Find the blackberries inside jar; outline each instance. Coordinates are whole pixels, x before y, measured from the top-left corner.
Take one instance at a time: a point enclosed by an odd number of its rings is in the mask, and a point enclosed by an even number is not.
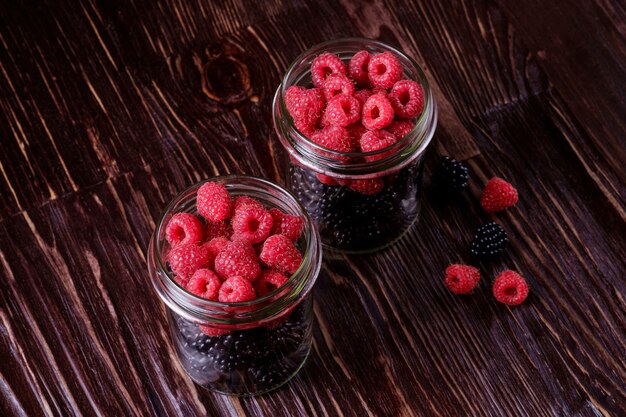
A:
[[[273,104],[273,121],[278,138],[289,155],[287,174],[288,186],[303,203],[318,228],[323,243],[330,248],[345,252],[364,252],[376,250],[391,244],[413,224],[419,214],[424,153],[434,134],[437,118],[436,105],[424,73],[414,61],[403,53],[383,43],[365,39],[342,39],[318,45],[298,57],[287,71],[276,93]]]

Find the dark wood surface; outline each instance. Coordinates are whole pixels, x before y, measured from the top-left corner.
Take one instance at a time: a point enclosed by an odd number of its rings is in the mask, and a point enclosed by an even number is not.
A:
[[[617,0],[447,2],[435,1],[339,1],[266,2],[166,0],[4,1],[0,8],[0,416],[81,415],[140,416],[626,416],[626,90],[626,6]],[[472,171],[471,189],[460,203],[446,206],[425,197],[421,221],[395,246],[377,254],[326,259],[316,290],[314,351],[305,367],[289,385],[271,394],[249,400],[215,395],[195,387],[176,361],[167,334],[165,310],[149,285],[145,262],[147,243],[160,210],[182,187],[215,174],[246,173],[282,181],[275,159],[281,151],[270,124],[270,99],[287,65],[303,50],[323,40],[355,35],[380,39],[403,49],[427,68],[440,108],[440,124],[427,161],[427,180],[437,156],[446,153],[468,161]],[[475,296],[455,297],[442,286],[443,269],[450,263],[467,260],[467,246],[475,226],[496,218],[509,233],[511,245],[503,259],[481,265],[483,280]],[[516,184],[521,196],[518,206],[494,217],[482,213],[478,203],[482,183],[497,174]],[[513,309],[496,303],[490,294],[490,280],[505,267],[519,270],[533,287],[526,304]]]

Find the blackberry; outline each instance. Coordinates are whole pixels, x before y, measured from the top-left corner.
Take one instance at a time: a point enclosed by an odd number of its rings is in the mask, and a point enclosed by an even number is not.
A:
[[[294,367],[288,363],[284,363],[281,361],[277,361],[273,362],[269,362],[262,366],[248,369],[248,373],[251,375],[256,384],[256,386],[259,391],[263,391],[271,389],[284,382],[290,375],[294,371]]]
[[[217,342],[211,347],[207,353],[212,360],[214,367],[222,372],[229,372],[238,369],[244,369],[258,360],[262,360],[266,356],[267,352],[266,344],[267,330],[263,328],[249,329],[251,330],[237,331],[218,338]]]
[[[218,339],[217,337],[210,337],[205,334],[199,329],[198,325],[179,316],[177,320],[178,329],[183,341],[183,347],[194,351],[203,352],[208,352],[211,347],[215,344]]]
[[[480,259],[486,259],[498,256],[502,254],[506,247],[508,240],[507,234],[501,226],[494,222],[489,222],[479,227],[475,233],[471,245],[470,252],[473,257]]]
[[[284,356],[289,355],[296,351],[300,346],[305,334],[305,328],[302,326],[295,323],[288,322],[283,325],[273,330],[268,333],[268,349],[272,351],[273,354],[280,356]]]
[[[437,190],[444,195],[455,195],[460,193],[467,188],[469,180],[469,171],[467,165],[463,162],[457,161],[447,156],[443,156],[440,160],[439,164],[435,171],[433,182],[434,185]]]

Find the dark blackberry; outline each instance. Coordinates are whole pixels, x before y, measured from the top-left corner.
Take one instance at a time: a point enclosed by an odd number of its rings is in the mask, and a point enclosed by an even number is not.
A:
[[[271,389],[284,382],[295,370],[293,366],[282,361],[276,361],[272,362],[269,362],[259,367],[247,369],[250,375],[251,375],[255,382],[257,390],[262,391]]]
[[[300,346],[305,334],[305,328],[299,325],[288,322],[283,325],[273,330],[268,333],[268,349],[272,351],[272,353],[278,356],[289,355],[296,351]]]
[[[210,337],[205,334],[199,329],[198,325],[181,317],[177,318],[178,329],[183,341],[183,347],[200,352],[208,352],[211,347],[215,344],[218,339],[217,337]]]
[[[210,349],[207,353],[212,360],[215,368],[222,372],[229,372],[238,369],[244,369],[250,366],[258,360],[263,359],[267,354],[266,340],[267,336],[267,330],[263,328],[249,329],[251,330],[237,331],[218,338],[218,340]]]
[[[463,162],[457,161],[447,156],[443,156],[440,160],[439,164],[436,169],[433,179],[434,186],[438,192],[444,195],[455,195],[460,193],[467,188],[469,180],[469,171],[467,165]]]
[[[480,259],[486,259],[495,257],[501,255],[505,249],[508,241],[507,234],[501,226],[494,222],[489,222],[479,227],[475,233],[471,245],[470,252],[473,257]]]

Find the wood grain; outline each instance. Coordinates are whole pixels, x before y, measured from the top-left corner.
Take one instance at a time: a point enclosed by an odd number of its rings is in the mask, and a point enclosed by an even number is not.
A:
[[[624,6],[613,0],[557,2],[471,1],[269,2],[118,1],[48,2],[0,2],[0,415],[223,416],[618,416],[626,414],[626,155],[626,96],[621,85],[626,74]],[[149,286],[144,254],[159,211],[181,188],[215,174],[248,173],[282,182],[281,151],[269,120],[272,95],[289,63],[303,50],[323,40],[346,36],[368,36],[399,46],[425,67],[441,110],[434,149],[427,156],[427,180],[439,154],[450,154],[468,161],[473,175],[470,189],[458,204],[443,204],[426,193],[420,222],[395,246],[374,255],[326,257],[316,288],[314,348],[306,366],[287,387],[257,398],[241,399],[211,394],[194,385],[179,366],[168,338],[164,308]],[[468,261],[467,247],[475,226],[492,219],[502,223],[512,242],[504,258],[480,265],[484,280],[474,296],[454,297],[441,283],[443,269],[451,262]],[[531,296],[523,306],[511,309],[496,303],[489,293],[491,278],[506,267],[518,270],[530,280]],[[482,212],[478,204],[482,184],[496,174],[516,183],[521,197],[517,207],[492,217]]]

